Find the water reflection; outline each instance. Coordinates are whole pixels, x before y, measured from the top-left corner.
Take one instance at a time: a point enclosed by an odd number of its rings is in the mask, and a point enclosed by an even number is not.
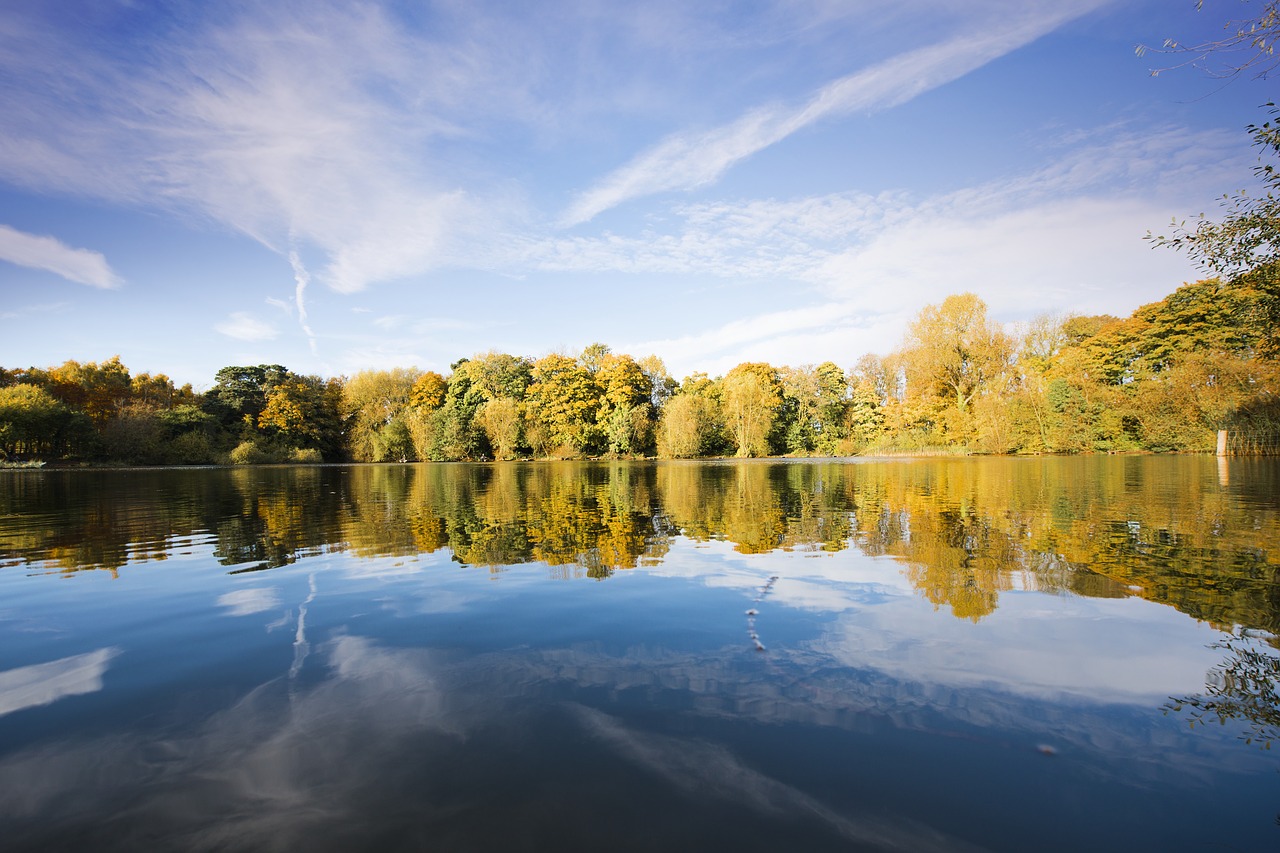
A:
[[[1229,487],[1222,486],[1215,459],[1143,458],[944,460],[885,463],[589,463],[327,467],[241,470],[94,472],[16,472],[0,479],[0,564],[63,573],[163,560],[210,536],[219,561],[237,571],[269,569],[327,553],[347,551],[359,557],[412,556],[447,549],[456,561],[497,571],[513,565],[540,562],[565,575],[604,578],[619,570],[662,563],[676,534],[697,541],[728,541],[738,553],[859,551],[895,558],[920,596],[963,619],[978,621],[998,608],[1001,594],[1018,588],[1107,598],[1137,595],[1159,601],[1212,624],[1280,631],[1280,511],[1270,486],[1280,486],[1273,463],[1235,459]]]
[[[95,692],[103,688],[103,676],[110,662],[120,651],[116,648],[104,648],[93,651],[45,663],[16,668],[0,672],[0,716],[29,708],[47,705],[65,697]]]
[[[1272,751],[1239,748],[1236,734],[1269,744],[1276,727],[1277,513],[1274,470],[1234,459],[1225,487],[1213,459],[1112,458],[859,463],[502,464],[241,470],[26,473],[0,480],[0,785],[0,835],[13,850],[82,849],[770,849],[847,850],[1082,849],[1102,836],[1129,850],[1222,844],[1265,850],[1280,788]],[[1225,724],[1187,729],[1186,718]]]
[[[1248,744],[1255,744],[1267,750],[1280,738],[1280,656],[1271,645],[1275,638],[1253,636],[1249,632],[1237,629],[1212,644],[1211,648],[1226,652],[1226,656],[1207,673],[1204,692],[1186,697],[1172,699],[1164,706],[1167,712],[1184,715],[1193,729],[1212,723],[1225,724],[1229,721],[1244,723],[1248,730],[1239,737]]]

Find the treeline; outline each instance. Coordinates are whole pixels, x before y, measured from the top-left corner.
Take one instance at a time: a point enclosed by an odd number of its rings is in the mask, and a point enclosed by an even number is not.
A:
[[[48,368],[0,369],[0,452],[6,460],[56,459],[153,464],[456,460],[659,456],[665,458],[784,455],[836,456],[891,452],[1066,453],[1105,451],[1204,451],[1212,449],[1217,429],[1275,431],[1280,422],[1276,331],[1265,319],[1277,283],[1274,264],[1225,285],[1215,279],[1192,283],[1123,319],[1109,316],[1040,317],[1012,332],[989,318],[986,305],[973,294],[954,295],[919,312],[898,350],[886,356],[866,355],[848,372],[832,362],[795,367],[746,362],[715,378],[699,372],[676,382],[656,355],[638,359],[596,343],[574,356],[555,353],[536,359],[492,351],[455,362],[449,375],[415,369],[373,370],[338,378],[298,375],[280,365],[225,366],[205,393],[174,385],[164,374],[132,374],[118,359]]]

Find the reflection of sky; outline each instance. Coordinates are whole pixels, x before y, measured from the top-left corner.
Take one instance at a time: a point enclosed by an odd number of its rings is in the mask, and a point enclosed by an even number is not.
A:
[[[997,610],[976,624],[952,616],[946,608],[936,609],[913,589],[896,560],[866,557],[852,550],[819,556],[775,552],[743,556],[725,542],[697,543],[678,539],[666,561],[653,573],[691,578],[709,586],[741,589],[747,603],[773,574],[780,577],[758,608],[766,620],[768,608],[777,606],[837,616],[810,647],[841,666],[884,671],[900,679],[955,686],[978,686],[1047,699],[1068,695],[1100,703],[1123,702],[1156,707],[1168,697],[1203,690],[1205,673],[1221,656],[1206,647],[1221,634],[1168,607],[1139,599],[1102,599],[1063,594],[1002,591]]]
[[[216,604],[202,619],[191,610],[160,631],[176,644],[208,627],[286,651],[274,676],[241,676],[226,707],[199,706],[180,698],[208,688],[188,660],[169,655],[154,676],[179,701],[205,708],[161,729],[123,727],[98,737],[34,740],[29,747],[0,756],[0,789],[18,792],[0,807],[0,819],[23,829],[17,849],[36,849],[44,828],[75,827],[127,840],[141,826],[158,838],[181,838],[188,849],[340,849],[409,815],[422,824],[451,826],[468,839],[519,842],[521,809],[548,808],[539,786],[592,778],[591,790],[620,792],[601,804],[600,821],[636,815],[652,803],[679,801],[675,815],[737,809],[768,825],[807,826],[830,840],[888,850],[965,849],[958,838],[934,830],[948,824],[902,797],[871,809],[815,782],[822,775],[803,757],[770,769],[748,744],[725,735],[736,729],[781,745],[802,731],[801,741],[823,754],[843,742],[884,751],[908,773],[959,772],[965,749],[1001,762],[1048,761],[1034,778],[1074,793],[1084,778],[1099,791],[1165,790],[1165,778],[1177,779],[1180,798],[1195,780],[1268,772],[1259,752],[1237,748],[1217,732],[1189,737],[1179,720],[1162,720],[1157,710],[1167,696],[1203,688],[1204,672],[1218,659],[1204,648],[1214,632],[1172,609],[1136,600],[1002,592],[999,608],[976,625],[936,609],[909,585],[899,563],[853,551],[815,555],[804,552],[740,555],[727,543],[676,539],[663,563],[603,580],[554,581],[560,568],[528,563],[497,573],[450,562],[445,551],[414,560],[388,559],[368,572],[368,561],[339,553],[301,561],[266,575],[227,576],[221,567],[167,589],[185,596],[194,583]],[[744,609],[759,608],[768,653],[752,653],[745,639]],[[565,821],[590,821],[580,787],[552,813]],[[297,630],[245,633],[227,614]],[[85,674],[108,649],[54,663]],[[872,763],[847,772],[862,785],[884,769]],[[493,813],[513,816],[504,831],[490,827]],[[1055,758],[1039,756],[1037,742],[1060,750]],[[600,829],[600,840],[617,841],[616,828]]]
[[[217,602],[218,606],[225,608],[230,616],[244,616],[262,612],[271,611],[279,607],[280,601],[278,592],[273,588],[247,588],[228,592],[218,597]]]

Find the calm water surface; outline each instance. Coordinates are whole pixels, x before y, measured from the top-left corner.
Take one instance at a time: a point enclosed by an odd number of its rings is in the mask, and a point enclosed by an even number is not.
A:
[[[6,850],[1081,850],[1280,850],[1280,663],[1280,462],[1185,457],[860,462],[428,465],[87,472],[0,471],[0,844]]]

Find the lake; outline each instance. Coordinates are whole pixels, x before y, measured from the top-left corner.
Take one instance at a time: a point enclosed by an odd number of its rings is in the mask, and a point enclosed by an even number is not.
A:
[[[1280,650],[1280,460],[1143,457],[275,467],[231,470],[0,471],[0,845],[6,850],[1081,850],[1280,850]]]

